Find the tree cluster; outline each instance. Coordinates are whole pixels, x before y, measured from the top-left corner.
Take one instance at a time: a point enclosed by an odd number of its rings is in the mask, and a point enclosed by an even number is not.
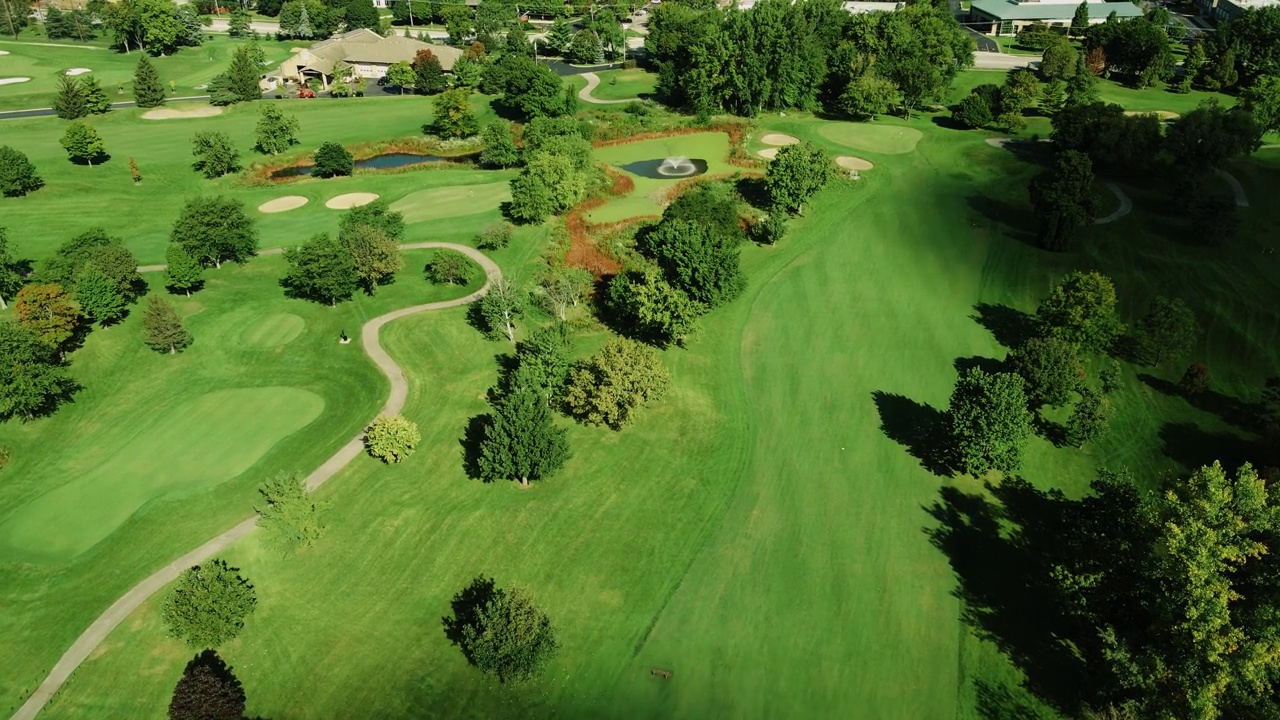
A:
[[[403,214],[391,210],[386,200],[379,200],[349,210],[341,217],[336,241],[329,233],[317,234],[300,246],[286,249],[284,254],[288,269],[280,284],[293,296],[333,305],[349,299],[361,287],[370,295],[375,295],[378,286],[393,282],[395,274],[403,267],[403,256],[398,247],[404,232]]]
[[[103,114],[111,111],[111,102],[101,85],[94,76],[86,74],[78,77],[59,76],[58,90],[53,103],[54,112],[60,119],[75,120],[91,114]]]
[[[151,56],[170,55],[182,47],[198,46],[202,44],[204,36],[204,28],[193,5],[180,5],[164,0],[121,0],[117,3],[104,0],[91,0],[87,6],[87,11],[99,19],[103,27],[112,34],[114,45],[127,51],[134,49],[145,49]]]
[[[35,279],[46,284],[56,284],[71,293],[85,317],[104,325],[119,321],[126,314],[128,305],[133,303],[145,292],[146,286],[137,270],[137,260],[120,239],[110,237],[101,228],[94,228],[66,242],[40,267]]]
[[[582,127],[572,117],[538,117],[526,125],[524,136],[524,167],[519,175],[511,181],[511,202],[508,213],[513,219],[526,223],[540,222],[551,215],[563,212],[582,200],[586,193],[588,178],[594,173],[591,143],[583,136]]]
[[[1084,35],[1083,45],[1086,53],[1100,50],[1105,58],[1105,73],[1122,75],[1134,87],[1143,88],[1171,78],[1176,64],[1172,43],[1163,23],[1154,22],[1144,17],[1121,20],[1113,17],[1102,23],[1090,26]]]

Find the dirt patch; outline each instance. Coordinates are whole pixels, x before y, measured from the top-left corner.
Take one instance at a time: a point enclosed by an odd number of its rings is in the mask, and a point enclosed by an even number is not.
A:
[[[350,193],[337,196],[328,200],[325,204],[326,207],[332,209],[346,209],[366,205],[380,198],[378,194],[364,192],[366,193]]]
[[[1124,114],[1128,116],[1133,116],[1150,114],[1154,115],[1161,120],[1170,120],[1179,118],[1180,114],[1175,112],[1162,110],[1150,111],[1135,111],[1126,111]]]
[[[29,77],[12,77],[8,78],[0,78],[0,85],[4,85],[21,83],[30,81],[32,79]]]
[[[873,163],[863,159],[851,156],[840,156],[835,159],[836,164],[843,169],[856,171],[869,170],[874,167]]]
[[[65,75],[70,76],[76,76],[92,72],[92,70],[88,68],[79,67],[77,68],[68,69],[65,73]]]
[[[794,136],[778,133],[768,133],[760,138],[761,142],[768,145],[781,146],[798,144],[800,140]]]
[[[222,108],[213,106],[198,106],[182,110],[171,108],[158,108],[147,111],[141,117],[148,120],[180,119],[210,117],[222,114]]]
[[[775,158],[780,148],[774,147],[763,149],[758,151],[757,154],[761,157],[771,160]]]
[[[307,204],[308,198],[302,196],[292,195],[278,198],[265,202],[258,207],[258,210],[263,213],[279,213],[299,208]]]

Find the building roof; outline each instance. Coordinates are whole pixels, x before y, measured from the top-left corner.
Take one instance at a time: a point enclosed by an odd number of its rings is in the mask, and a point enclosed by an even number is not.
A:
[[[891,12],[903,8],[903,2],[885,1],[851,1],[849,2],[844,2],[842,6],[845,11],[854,14],[859,14],[871,12]]]
[[[444,71],[450,71],[457,59],[461,57],[462,51],[454,47],[424,42],[401,36],[384,37],[368,29],[358,29],[317,43],[284,61],[276,72],[282,77],[292,77],[302,69],[332,75],[335,67],[339,62],[367,64],[392,64],[402,61],[411,62],[420,50],[429,49],[438,58]]]
[[[1079,3],[1069,0],[1030,2],[1016,2],[1016,0],[972,0],[971,9],[1001,20],[1071,20]],[[1130,2],[1107,2],[1091,0],[1088,4],[1091,18],[1106,18],[1114,11],[1119,18],[1141,17],[1144,12]]]

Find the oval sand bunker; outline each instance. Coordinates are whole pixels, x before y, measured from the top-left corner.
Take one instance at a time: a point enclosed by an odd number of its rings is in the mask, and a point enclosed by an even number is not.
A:
[[[757,154],[761,157],[772,160],[777,156],[779,149],[774,147],[763,149],[758,151]]]
[[[300,208],[308,203],[308,198],[301,196],[294,195],[292,196],[286,196],[267,201],[259,206],[258,210],[263,213],[278,213]]]
[[[337,196],[328,200],[325,204],[326,207],[332,209],[347,209],[368,204],[379,198],[378,194],[364,192],[366,193],[350,193]]]
[[[781,146],[798,144],[800,142],[798,138],[789,135],[778,133],[769,133],[761,137],[761,142],[768,145]]]
[[[266,316],[260,321],[244,329],[240,335],[241,344],[251,347],[267,348],[282,346],[296,339],[305,328],[306,323],[302,318],[296,315],[287,313],[279,313]]]
[[[222,113],[222,108],[208,105],[193,107],[181,110],[170,108],[157,108],[148,111],[141,116],[143,119],[154,120],[196,118],[216,116]]]
[[[875,166],[870,162],[863,159],[851,156],[840,156],[835,159],[836,164],[840,167],[847,170],[855,170],[859,171],[872,169]]]
[[[79,67],[77,68],[73,68],[66,71],[64,75],[71,76],[76,76],[92,72],[92,70],[88,68]]]
[[[30,81],[32,79],[29,77],[11,77],[7,78],[0,78],[0,85],[4,85],[21,83]]]

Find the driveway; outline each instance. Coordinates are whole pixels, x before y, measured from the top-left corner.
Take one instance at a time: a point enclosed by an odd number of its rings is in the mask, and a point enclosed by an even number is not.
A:
[[[973,68],[983,70],[1006,70],[1028,67],[1033,63],[1037,64],[1042,60],[1042,56],[1032,55],[1016,55],[1012,54],[977,51],[974,55],[975,63]]]
[[[991,38],[969,27],[965,27],[966,32],[975,40],[976,44],[977,50],[982,52],[1001,53],[999,45]]]

